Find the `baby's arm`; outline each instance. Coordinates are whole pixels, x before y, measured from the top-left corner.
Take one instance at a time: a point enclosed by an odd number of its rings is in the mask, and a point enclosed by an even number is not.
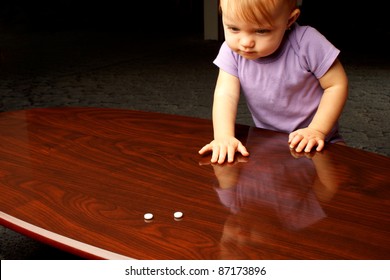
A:
[[[214,140],[202,148],[199,152],[200,154],[204,154],[208,152],[212,152],[211,162],[216,163],[223,163],[227,159],[228,162],[234,162],[234,157],[236,152],[240,152],[243,156],[248,156],[249,154],[241,142],[235,138],[235,122],[240,93],[240,84],[238,78],[220,69],[214,94],[213,109]]]
[[[318,109],[310,125],[306,128],[296,130],[289,135],[289,144],[291,148],[298,152],[304,151],[305,152],[309,152],[316,146],[317,146],[316,150],[319,151],[323,149],[325,142],[324,143],[325,138],[341,115],[344,106],[348,95],[348,81],[347,76],[342,65],[338,59],[336,60],[326,74],[319,79],[321,85],[324,90]]]

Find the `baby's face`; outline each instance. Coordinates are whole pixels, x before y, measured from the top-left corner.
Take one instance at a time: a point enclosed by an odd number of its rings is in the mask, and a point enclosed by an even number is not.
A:
[[[266,19],[258,18],[256,22],[248,22],[231,12],[225,13],[222,10],[222,18],[224,29],[225,39],[229,47],[243,57],[252,60],[271,55],[278,49],[283,39],[285,32],[289,26],[289,20],[291,13],[286,7],[281,6],[276,8],[271,17],[272,27]]]

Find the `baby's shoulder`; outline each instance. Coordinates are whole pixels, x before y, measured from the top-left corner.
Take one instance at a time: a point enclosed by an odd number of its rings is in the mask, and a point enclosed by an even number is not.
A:
[[[300,44],[304,44],[305,42],[309,42],[318,39],[318,38],[325,39],[325,37],[315,28],[311,26],[306,25],[302,26],[298,24],[295,24],[295,25],[291,32],[289,37],[297,43]]]

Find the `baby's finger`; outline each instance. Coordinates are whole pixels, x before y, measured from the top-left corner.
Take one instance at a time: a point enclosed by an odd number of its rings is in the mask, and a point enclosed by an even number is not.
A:
[[[199,150],[198,153],[202,155],[212,150],[211,146],[212,145],[208,144],[206,145]]]
[[[230,163],[234,161],[235,153],[235,148],[233,146],[229,146],[227,152],[228,162],[230,162]]]
[[[297,145],[295,149],[297,153],[298,152],[302,152],[305,148],[307,145],[307,140],[305,139],[301,139],[301,140],[298,145]]]
[[[324,148],[325,144],[325,143],[323,140],[319,140],[318,143],[318,147],[317,145],[316,151],[320,151]]]
[[[310,139],[307,144],[304,151],[308,153],[312,150],[313,147],[317,145],[317,141],[314,139]]]
[[[220,164],[224,163],[227,155],[227,148],[223,146],[224,147],[219,147],[219,152],[218,163]]]
[[[237,149],[238,152],[242,154],[241,155],[245,156],[249,156],[249,153],[244,145],[241,144],[243,143],[240,143]]]
[[[293,149],[299,144],[304,137],[301,135],[297,134],[291,139],[290,144],[290,148]]]
[[[212,156],[210,161],[213,163],[216,163],[218,160],[220,151],[219,150],[219,146],[214,146],[212,149]]]

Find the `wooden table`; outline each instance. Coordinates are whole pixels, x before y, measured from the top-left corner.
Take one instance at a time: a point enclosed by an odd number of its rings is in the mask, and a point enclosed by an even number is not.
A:
[[[288,147],[286,134],[237,125],[237,135],[247,146],[251,154],[249,158],[238,157],[234,163],[220,166],[209,164],[210,156],[202,157],[196,152],[212,138],[212,125],[210,120],[156,113],[114,109],[84,108],[47,108],[0,113],[0,224],[40,241],[89,259],[369,259],[390,259],[390,158],[341,145],[328,145],[322,153],[298,154],[291,153]],[[173,216],[174,211],[184,212],[183,219],[175,220]],[[143,219],[146,212],[154,213],[154,219],[148,222]]]

